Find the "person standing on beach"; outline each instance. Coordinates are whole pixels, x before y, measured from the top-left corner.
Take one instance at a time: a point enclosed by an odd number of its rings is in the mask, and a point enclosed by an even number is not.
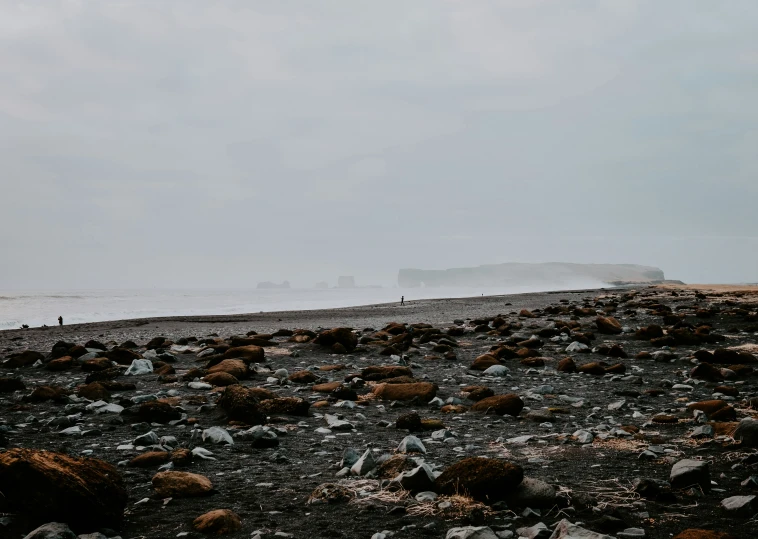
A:
[[[63,320],[62,316],[59,316],[58,318],[59,326],[62,326],[63,324]]]
[[[401,296],[401,306],[404,306],[404,296]]]

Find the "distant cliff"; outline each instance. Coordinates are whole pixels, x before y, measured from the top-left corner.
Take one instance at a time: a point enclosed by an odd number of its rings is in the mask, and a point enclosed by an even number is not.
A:
[[[612,284],[635,282],[656,282],[665,280],[663,271],[654,267],[626,264],[582,264],[560,263],[506,263],[468,268],[458,268],[442,270],[400,269],[398,276],[398,286],[407,288],[456,286],[467,287],[515,286],[537,284],[557,284],[591,280]]]

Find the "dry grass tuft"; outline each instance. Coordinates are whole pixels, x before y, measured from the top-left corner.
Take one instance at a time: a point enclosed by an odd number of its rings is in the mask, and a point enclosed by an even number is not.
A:
[[[572,494],[579,493],[591,496],[595,500],[596,506],[599,510],[603,511],[610,507],[614,508],[623,507],[630,507],[635,502],[641,499],[640,495],[635,492],[631,483],[624,484],[617,478],[607,480],[587,481],[583,489],[576,488],[574,489],[562,486],[558,488],[559,494],[566,496],[570,499]]]
[[[407,510],[408,514],[414,516],[435,517],[447,520],[458,520],[468,515],[473,511],[480,510],[486,517],[494,513],[488,506],[467,496],[459,495],[453,495],[451,496],[440,496],[434,501],[418,503],[410,506]],[[439,506],[444,502],[449,502],[451,506],[442,508]]]

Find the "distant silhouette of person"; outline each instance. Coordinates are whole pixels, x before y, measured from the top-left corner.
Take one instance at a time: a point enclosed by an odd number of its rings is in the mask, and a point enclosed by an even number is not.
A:
[[[59,325],[62,326],[63,324],[63,320],[62,316],[59,316],[58,319]]]
[[[404,306],[404,296],[401,296],[401,306]]]

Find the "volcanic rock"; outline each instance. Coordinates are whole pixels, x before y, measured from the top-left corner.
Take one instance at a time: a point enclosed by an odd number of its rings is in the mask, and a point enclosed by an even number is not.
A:
[[[435,482],[437,492],[445,494],[467,494],[477,500],[485,502],[492,502],[506,498],[513,493],[523,479],[523,469],[516,464],[501,460],[478,457],[470,457],[457,462],[445,469]]]
[[[113,465],[97,459],[77,458],[59,453],[26,449],[12,449],[0,454],[0,490],[9,509],[27,516],[37,523],[54,521],[65,522],[78,533],[88,533],[105,527],[120,529],[127,500],[127,494],[121,474]]]

